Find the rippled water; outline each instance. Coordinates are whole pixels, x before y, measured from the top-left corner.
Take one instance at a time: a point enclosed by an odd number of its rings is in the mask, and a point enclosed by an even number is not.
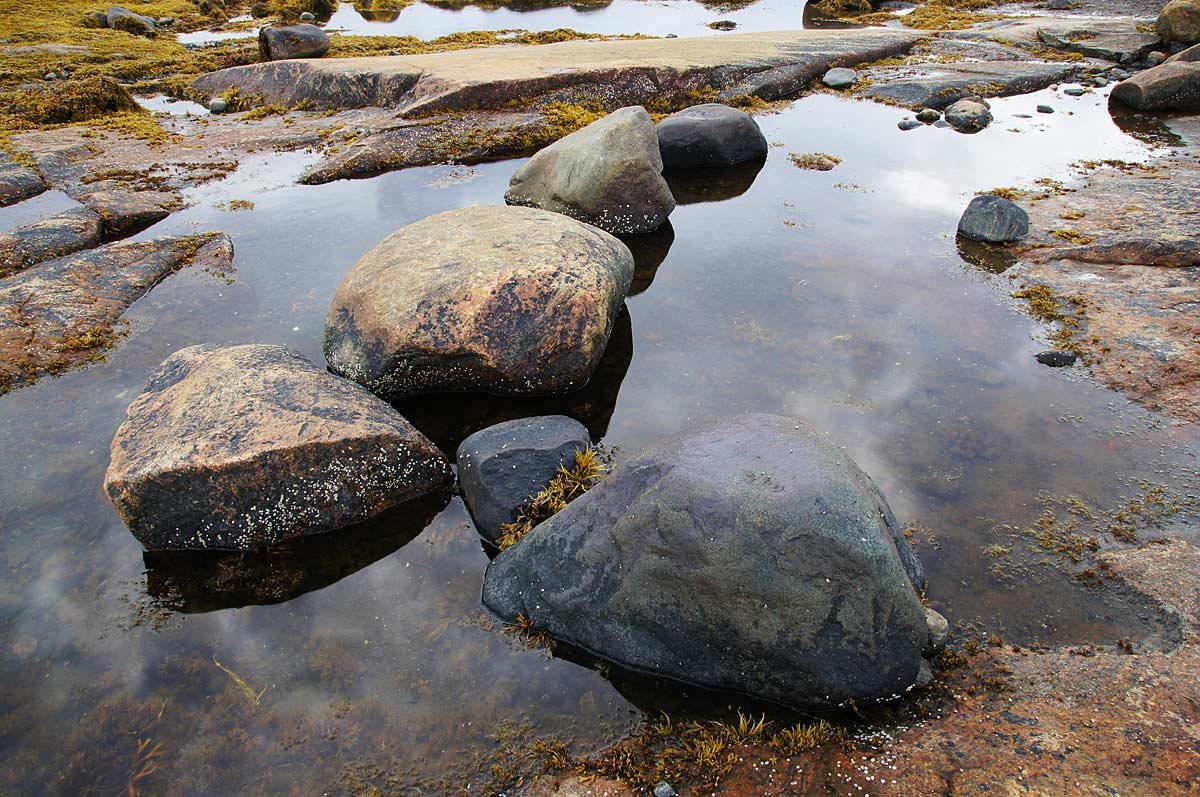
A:
[[[147,558],[101,493],[109,440],[150,371],[176,348],[203,342],[287,343],[319,362],[323,318],[334,289],[355,261],[389,232],[434,212],[476,203],[498,203],[518,162],[419,169],[312,188],[291,182],[314,156],[272,153],[191,194],[192,205],[141,236],[220,229],[231,233],[238,249],[234,284],[190,271],[174,275],[131,309],[132,336],[103,364],[0,397],[0,634],[5,648],[0,664],[0,794],[122,794],[155,744],[158,770],[136,782],[148,794],[338,794],[385,771],[399,786],[443,777],[456,786],[480,788],[475,763],[505,721],[573,738],[581,751],[611,742],[659,705],[686,706],[697,697],[665,686],[650,696],[623,679],[525,648],[496,628],[479,607],[480,582],[487,560],[461,502],[407,508],[348,535],[307,542],[283,557]],[[671,182],[680,200],[669,230],[638,241],[637,292],[597,379],[577,396],[525,401],[478,397],[409,401],[400,409],[449,451],[464,434],[505,417],[559,411],[580,417],[605,444],[628,451],[709,417],[761,410],[805,418],[833,435],[879,484],[902,519],[933,530],[917,536],[933,603],[960,626],[972,622],[1023,643],[1112,642],[1161,633],[1150,608],[1113,590],[1081,587],[1023,543],[994,535],[996,523],[1028,524],[1039,514],[1038,493],[1072,495],[1101,508],[1138,492],[1138,478],[1194,491],[1196,433],[1144,412],[1082,376],[1037,365],[1040,329],[1006,300],[1011,282],[960,259],[952,233],[962,207],[976,190],[1072,176],[1066,164],[1081,158],[1147,158],[1152,150],[1113,125],[1098,94],[1076,99],[1045,93],[993,102],[998,122],[975,137],[929,127],[901,134],[895,109],[817,94],[759,120],[773,145],[764,167]],[[800,172],[787,155],[817,150],[844,158],[832,173]],[[999,575],[983,549],[1000,539],[1013,548]],[[254,201],[251,212],[223,212],[213,205],[233,198]],[[1017,118],[1047,100],[1060,110],[1051,117]],[[23,221],[20,206],[0,216],[4,228]]]

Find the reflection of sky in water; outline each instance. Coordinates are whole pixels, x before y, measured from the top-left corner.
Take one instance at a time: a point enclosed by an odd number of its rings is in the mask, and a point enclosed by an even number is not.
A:
[[[133,334],[105,363],[0,398],[0,542],[5,570],[0,586],[7,715],[23,733],[5,736],[0,791],[15,793],[56,781],[64,794],[104,774],[119,782],[135,734],[153,736],[170,750],[153,793],[280,793],[300,782],[320,791],[356,763],[458,773],[501,720],[524,720],[594,747],[627,728],[645,706],[588,668],[520,649],[484,622],[478,593],[486,558],[457,499],[412,541],[324,588],[277,604],[178,616],[156,610],[148,598],[139,547],[100,492],[110,437],[149,372],[176,348],[202,342],[272,342],[292,345],[319,363],[323,318],[334,289],[356,259],[394,229],[432,213],[474,203],[498,203],[517,162],[423,169],[312,188],[290,183],[313,157],[302,153],[251,159],[230,179],[195,189],[190,207],[140,236],[223,229],[236,239],[235,284],[187,271],[169,279],[131,310]],[[1036,365],[1037,328],[1001,300],[1010,282],[974,270],[958,259],[952,235],[959,212],[976,190],[1069,175],[1063,164],[1082,158],[1143,158],[1148,150],[1114,128],[1098,95],[1075,99],[1044,94],[992,102],[998,121],[975,137],[931,127],[900,133],[901,110],[818,95],[759,121],[775,148],[748,191],[725,201],[681,205],[672,217],[675,241],[647,290],[629,299],[634,345],[605,442],[629,451],[707,417],[750,410],[788,413],[811,421],[837,438],[879,483],[900,517],[935,529],[941,547],[924,547],[932,601],[958,622],[977,619],[1018,639],[1113,641],[1139,625],[1118,597],[1071,586],[1051,569],[1030,566],[998,579],[980,552],[996,522],[1028,523],[1037,513],[1036,492],[1072,493],[1104,507],[1131,491],[1130,478],[1182,478],[1194,470],[1194,432],[1153,428],[1158,421],[1090,381]],[[844,158],[832,173],[799,172],[786,155],[816,150]],[[252,709],[213,657],[266,693]],[[213,205],[239,197],[256,203],[252,212],[223,212]],[[1013,118],[1047,100],[1060,110],[1050,117]],[[6,228],[25,219],[12,209],[0,218]],[[48,196],[29,207],[52,210],[59,200]]]

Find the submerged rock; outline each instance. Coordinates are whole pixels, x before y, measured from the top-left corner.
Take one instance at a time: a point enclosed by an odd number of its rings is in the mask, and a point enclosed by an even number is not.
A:
[[[710,167],[725,167],[765,158],[768,151],[768,143],[756,122],[744,111],[721,104],[703,104],[688,108],[665,118],[655,127],[664,171]]]
[[[698,685],[797,706],[829,706],[901,693],[918,682],[931,632],[913,584],[923,585],[923,573],[887,504],[869,478],[835,446],[808,425],[779,416],[751,415],[717,422],[663,441],[620,465],[598,485],[500,555],[488,566],[482,591],[485,605],[509,622],[523,616],[539,630],[629,668]]]
[[[620,109],[542,149],[515,173],[504,197],[509,204],[536,207],[560,213],[589,223],[609,232],[624,234],[650,232],[661,226],[675,207],[675,202],[662,175],[663,167],[657,134],[648,113],[638,105]]]
[[[1016,241],[1028,234],[1029,220],[1027,212],[1010,200],[999,196],[989,195],[981,195],[973,198],[959,220],[958,233],[972,240],[988,243],[1002,243]]]
[[[438,214],[398,230],[361,258],[338,288],[326,321],[324,351],[331,369],[390,399],[426,392],[479,391],[515,395],[550,394],[578,389],[586,383],[603,354],[633,276],[634,261],[627,247],[607,233],[559,214],[531,208],[478,206]]]
[[[162,237],[140,242],[110,244],[40,263],[0,282],[0,393],[33,383],[45,373],[59,373],[97,360],[121,338],[122,331],[116,324],[126,309],[171,273],[190,264],[221,273],[233,270],[233,246],[227,235],[211,233],[201,235]]]
[[[319,58],[326,54],[330,46],[330,37],[322,28],[311,24],[299,24],[281,27],[264,27],[260,29],[258,39],[260,54],[264,61],[274,61],[290,59]]]
[[[113,439],[104,489],[133,535],[149,549],[257,549],[295,537],[335,530],[367,519],[387,509],[449,485],[451,467],[437,449],[390,406],[353,383],[330,375],[290,348],[253,344],[227,347],[195,346],[178,351],[163,363],[128,409],[127,418]]]
[[[1164,42],[1191,45],[1200,43],[1200,0],[1171,0],[1161,11],[1157,21],[1157,33]]]
[[[574,419],[559,415],[518,419],[498,424],[470,435],[459,445],[457,453],[458,475],[462,493],[479,533],[493,543],[501,536],[501,525],[516,520],[518,509],[549,483],[560,468],[573,466],[576,453],[587,449],[591,441],[587,428]]]
[[[34,264],[96,246],[102,241],[102,224],[99,214],[89,208],[74,208],[0,235],[0,277],[22,270]]]
[[[985,128],[992,122],[993,118],[989,108],[982,102],[970,99],[962,99],[947,107],[944,114],[946,121],[957,131],[967,133],[977,132]]]
[[[1116,85],[1110,93],[1110,102],[1123,104],[1139,111],[1182,110],[1200,110],[1200,62],[1182,61],[1168,62],[1138,73]]]

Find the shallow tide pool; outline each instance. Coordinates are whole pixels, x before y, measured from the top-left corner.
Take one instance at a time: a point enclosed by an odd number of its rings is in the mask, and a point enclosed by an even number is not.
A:
[[[307,543],[280,557],[149,558],[121,523],[101,490],[111,437],[150,372],[177,348],[199,343],[269,342],[290,345],[320,363],[322,324],[333,290],[357,259],[394,229],[438,211],[479,203],[498,203],[519,161],[425,168],[313,187],[293,183],[313,154],[265,154],[224,181],[195,190],[191,206],[140,236],[223,229],[238,250],[232,282],[188,270],[170,278],[131,308],[131,335],[104,363],[0,397],[0,635],[5,647],[0,663],[0,794],[126,794],[131,783],[147,794],[351,794],[361,785],[481,790],[497,732],[506,724],[573,739],[580,752],[606,746],[663,706],[685,711],[707,698],[666,684],[650,691],[618,674],[529,650],[482,612],[478,593],[488,559],[460,501],[405,508],[356,531]],[[1113,588],[1091,588],[1070,577],[1071,567],[999,526],[1028,527],[1044,512],[1039,496],[1072,497],[1102,512],[1158,483],[1182,496],[1197,491],[1196,432],[1139,409],[1085,376],[1036,364],[1044,333],[1009,297],[1012,280],[961,258],[953,234],[958,215],[975,191],[1078,176],[1068,165],[1082,159],[1147,160],[1156,150],[1114,125],[1099,93],[1076,98],[1045,92],[992,102],[998,121],[974,137],[930,126],[902,134],[897,109],[817,94],[758,119],[773,147],[764,166],[671,180],[680,205],[666,230],[632,242],[640,267],[627,314],[594,381],[574,396],[521,401],[480,396],[410,400],[399,409],[451,454],[463,435],[501,419],[556,411],[576,416],[617,456],[708,418],[753,410],[805,418],[837,439],[879,485],[902,521],[921,528],[914,538],[929,573],[929,601],[961,629],[970,625],[1022,644],[1155,643],[1171,633],[1152,607]],[[823,151],[844,160],[831,172],[800,171],[787,155]],[[215,206],[234,198],[254,202],[253,210],[229,213]],[[0,217],[5,230],[28,219],[20,207]],[[1033,113],[1045,101],[1059,111],[1050,117]],[[39,207],[58,209],[63,199],[48,195]]]

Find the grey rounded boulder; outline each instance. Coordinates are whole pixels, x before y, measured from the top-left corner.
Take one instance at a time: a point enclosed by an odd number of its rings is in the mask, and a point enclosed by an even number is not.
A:
[[[330,368],[390,400],[421,393],[482,391],[510,395],[562,394],[584,386],[601,359],[633,277],[635,263],[629,249],[612,235],[562,215],[526,207],[477,206],[441,213],[400,229],[363,256],[336,290],[325,326],[324,353]]]
[[[1122,104],[1139,111],[1191,111],[1200,110],[1200,62],[1181,60],[1168,62],[1136,74],[1118,83],[1112,90],[1109,96],[1110,103]]]
[[[351,382],[331,375],[290,349],[270,345],[200,346],[180,350],[166,359],[128,409],[127,418],[114,436],[104,489],[132,533],[148,549],[258,549],[295,537],[330,531],[363,521],[389,508],[449,486],[451,468],[439,451],[390,406]]]
[[[462,494],[481,536],[494,543],[500,537],[502,525],[516,520],[518,511],[527,500],[548,485],[560,468],[573,466],[576,452],[586,450],[591,441],[587,428],[574,419],[560,415],[518,419],[498,424],[475,433],[463,440],[457,451],[458,476]]]
[[[730,166],[766,158],[769,143],[751,116],[743,111],[720,104],[704,104],[691,107],[663,119],[656,127],[664,171],[711,167]]]
[[[1005,243],[1019,240],[1029,233],[1029,217],[1025,210],[1008,199],[993,195],[981,195],[973,198],[960,219],[958,227],[958,234],[975,241],[990,243]]]
[[[602,482],[498,556],[484,575],[483,602],[507,622],[522,616],[540,631],[623,666],[715,690],[730,691],[794,706],[818,707],[891,696],[913,687],[921,677],[931,630],[914,585],[923,585],[923,573],[882,495],[867,476],[823,435],[797,420],[769,415],[748,415],[717,422],[670,438],[616,467]]]
[[[572,217],[613,233],[634,234],[653,231],[663,224],[675,206],[675,201],[662,175],[663,165],[653,121],[640,105],[620,109],[542,149],[514,174],[504,198],[509,204],[541,208]]]
[[[946,121],[957,131],[967,133],[977,132],[987,127],[992,122],[993,117],[988,106],[981,102],[970,99],[963,99],[954,103],[945,109],[944,116]]]
[[[835,68],[827,71],[821,80],[827,87],[838,90],[852,87],[859,78],[855,70],[847,68]]]
[[[154,19],[131,11],[121,7],[109,7],[105,14],[106,27],[140,36],[154,37],[157,31],[157,27]]]
[[[326,54],[330,46],[330,37],[322,28],[311,24],[297,24],[288,26],[274,27],[264,27],[260,29],[258,39],[260,54],[263,59],[269,61],[290,59],[319,58]]]

